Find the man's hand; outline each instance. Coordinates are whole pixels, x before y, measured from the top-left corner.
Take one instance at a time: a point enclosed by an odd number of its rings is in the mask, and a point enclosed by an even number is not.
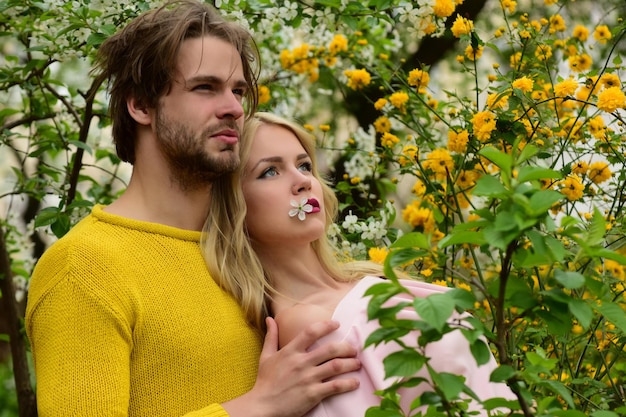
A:
[[[321,338],[338,328],[338,323],[330,321],[314,323],[306,328],[282,349],[278,350],[278,329],[276,323],[271,317],[265,320],[268,329],[260,359],[257,380],[252,390],[242,396],[222,404],[231,417],[245,416],[250,417],[301,417],[326,397],[354,390],[358,387],[358,380],[351,378],[328,379],[360,369],[360,362],[355,357],[358,351],[352,346],[345,342],[323,344],[310,351],[307,350]]]

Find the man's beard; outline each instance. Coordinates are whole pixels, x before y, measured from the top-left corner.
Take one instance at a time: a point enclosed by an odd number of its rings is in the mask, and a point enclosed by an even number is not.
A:
[[[171,170],[172,181],[178,183],[183,190],[191,190],[203,187],[222,175],[233,172],[239,164],[238,146],[225,144],[223,149],[216,154],[211,154],[206,147],[210,137],[215,133],[225,129],[240,130],[235,121],[226,121],[218,126],[206,129],[197,135],[183,124],[169,120],[163,115],[161,111],[157,110],[156,115],[156,135],[157,143]]]

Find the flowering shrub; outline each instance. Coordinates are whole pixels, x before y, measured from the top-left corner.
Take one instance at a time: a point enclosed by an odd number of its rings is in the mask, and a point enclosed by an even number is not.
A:
[[[374,86],[379,95],[370,105],[379,113],[376,120],[353,131],[341,149],[345,173],[336,189],[347,194],[346,204],[352,206],[354,193],[373,200],[348,212],[338,230],[347,253],[385,263],[387,275],[394,277],[393,267],[455,290],[429,304],[416,300],[413,306],[424,320],[413,324],[394,320],[394,312],[380,307],[394,292],[404,290],[396,281],[372,291],[371,318],[380,320],[384,328],[367,341],[374,344],[396,339],[415,327],[425,331],[419,343],[424,345],[455,329],[444,322],[454,308],[473,312],[472,329],[464,329],[478,361],[486,360],[480,335],[489,339],[501,366],[492,378],[507,382],[519,400],[514,404],[496,400],[484,403],[488,410],[506,406],[522,415],[625,415],[626,364],[624,357],[626,323],[624,291],[626,260],[624,224],[626,143],[623,138],[626,97],[621,79],[624,23],[609,13],[598,22],[566,24],[567,9],[561,2],[545,1],[546,8],[519,10],[517,2],[501,0],[495,8],[503,23],[490,32],[458,14],[445,34],[459,39],[459,53],[451,67],[464,81],[453,85],[431,83],[438,71],[419,66],[409,69],[389,57],[396,51],[372,44],[360,30],[336,35],[327,43],[298,43],[280,53],[283,70],[307,75],[313,89],[322,69],[330,71],[345,91],[364,91]],[[428,415],[460,415],[465,407],[463,381],[432,372],[432,392],[415,400],[416,414],[428,407]],[[409,348],[386,362],[388,374],[405,378],[403,383],[386,390],[381,408],[368,411],[368,417],[400,414],[396,393],[398,387],[421,382],[412,376],[423,360],[423,353]],[[412,197],[397,207],[402,221],[394,222],[394,207],[381,204],[397,183],[409,184]],[[440,22],[453,14],[454,7],[443,15],[437,1],[434,8],[421,7],[423,22]],[[601,22],[616,22],[612,28]]]
[[[215,6],[253,31],[262,55],[263,69],[259,97],[262,108],[301,120],[316,136],[341,201],[341,217],[331,232],[348,256],[384,263],[390,282],[372,291],[371,318],[380,320],[383,330],[369,337],[368,344],[396,339],[414,327],[422,330],[421,346],[456,328],[446,321],[453,309],[472,312],[471,328],[462,328],[477,361],[483,362],[490,347],[501,365],[491,378],[509,383],[517,401],[491,400],[484,404],[491,411],[506,406],[519,416],[626,416],[625,303],[626,252],[624,248],[625,159],[623,57],[625,45],[624,3],[620,0],[603,2],[602,9],[590,0],[490,0],[474,22],[460,7],[480,8],[481,0],[355,1],[328,0],[311,2],[256,0],[217,0]],[[154,1],[6,1],[0,2],[0,116],[4,183],[0,195],[3,209],[2,232],[14,280],[2,280],[2,301],[23,296],[35,259],[48,244],[65,233],[94,203],[108,203],[118,194],[129,174],[110,146],[103,81],[87,75],[98,44],[137,14],[159,3]],[[412,303],[424,321],[406,323],[395,319],[393,312],[380,307],[386,298],[402,289],[395,278],[394,269],[452,289],[443,296]],[[468,393],[461,378],[431,371],[431,391],[414,400],[414,415],[462,415]],[[400,415],[396,392],[400,385],[419,383],[411,377],[425,361],[422,349],[407,349],[385,360],[388,373],[405,379],[382,394],[382,405],[367,412],[369,417]],[[454,42],[453,56],[430,67],[413,61],[423,38]]]

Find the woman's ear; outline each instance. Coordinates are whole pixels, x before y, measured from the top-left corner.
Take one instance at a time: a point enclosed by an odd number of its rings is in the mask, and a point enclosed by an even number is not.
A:
[[[150,125],[154,114],[150,109],[139,101],[134,97],[129,97],[126,102],[127,104],[127,109],[130,115],[138,124],[145,125]]]

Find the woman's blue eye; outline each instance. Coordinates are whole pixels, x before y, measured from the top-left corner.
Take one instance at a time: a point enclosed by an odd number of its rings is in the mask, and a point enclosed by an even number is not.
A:
[[[305,171],[312,172],[312,163],[310,162],[303,162],[299,167],[300,170]]]
[[[275,168],[274,167],[270,167],[263,171],[259,177],[259,178],[270,177],[277,175],[277,172]]]

